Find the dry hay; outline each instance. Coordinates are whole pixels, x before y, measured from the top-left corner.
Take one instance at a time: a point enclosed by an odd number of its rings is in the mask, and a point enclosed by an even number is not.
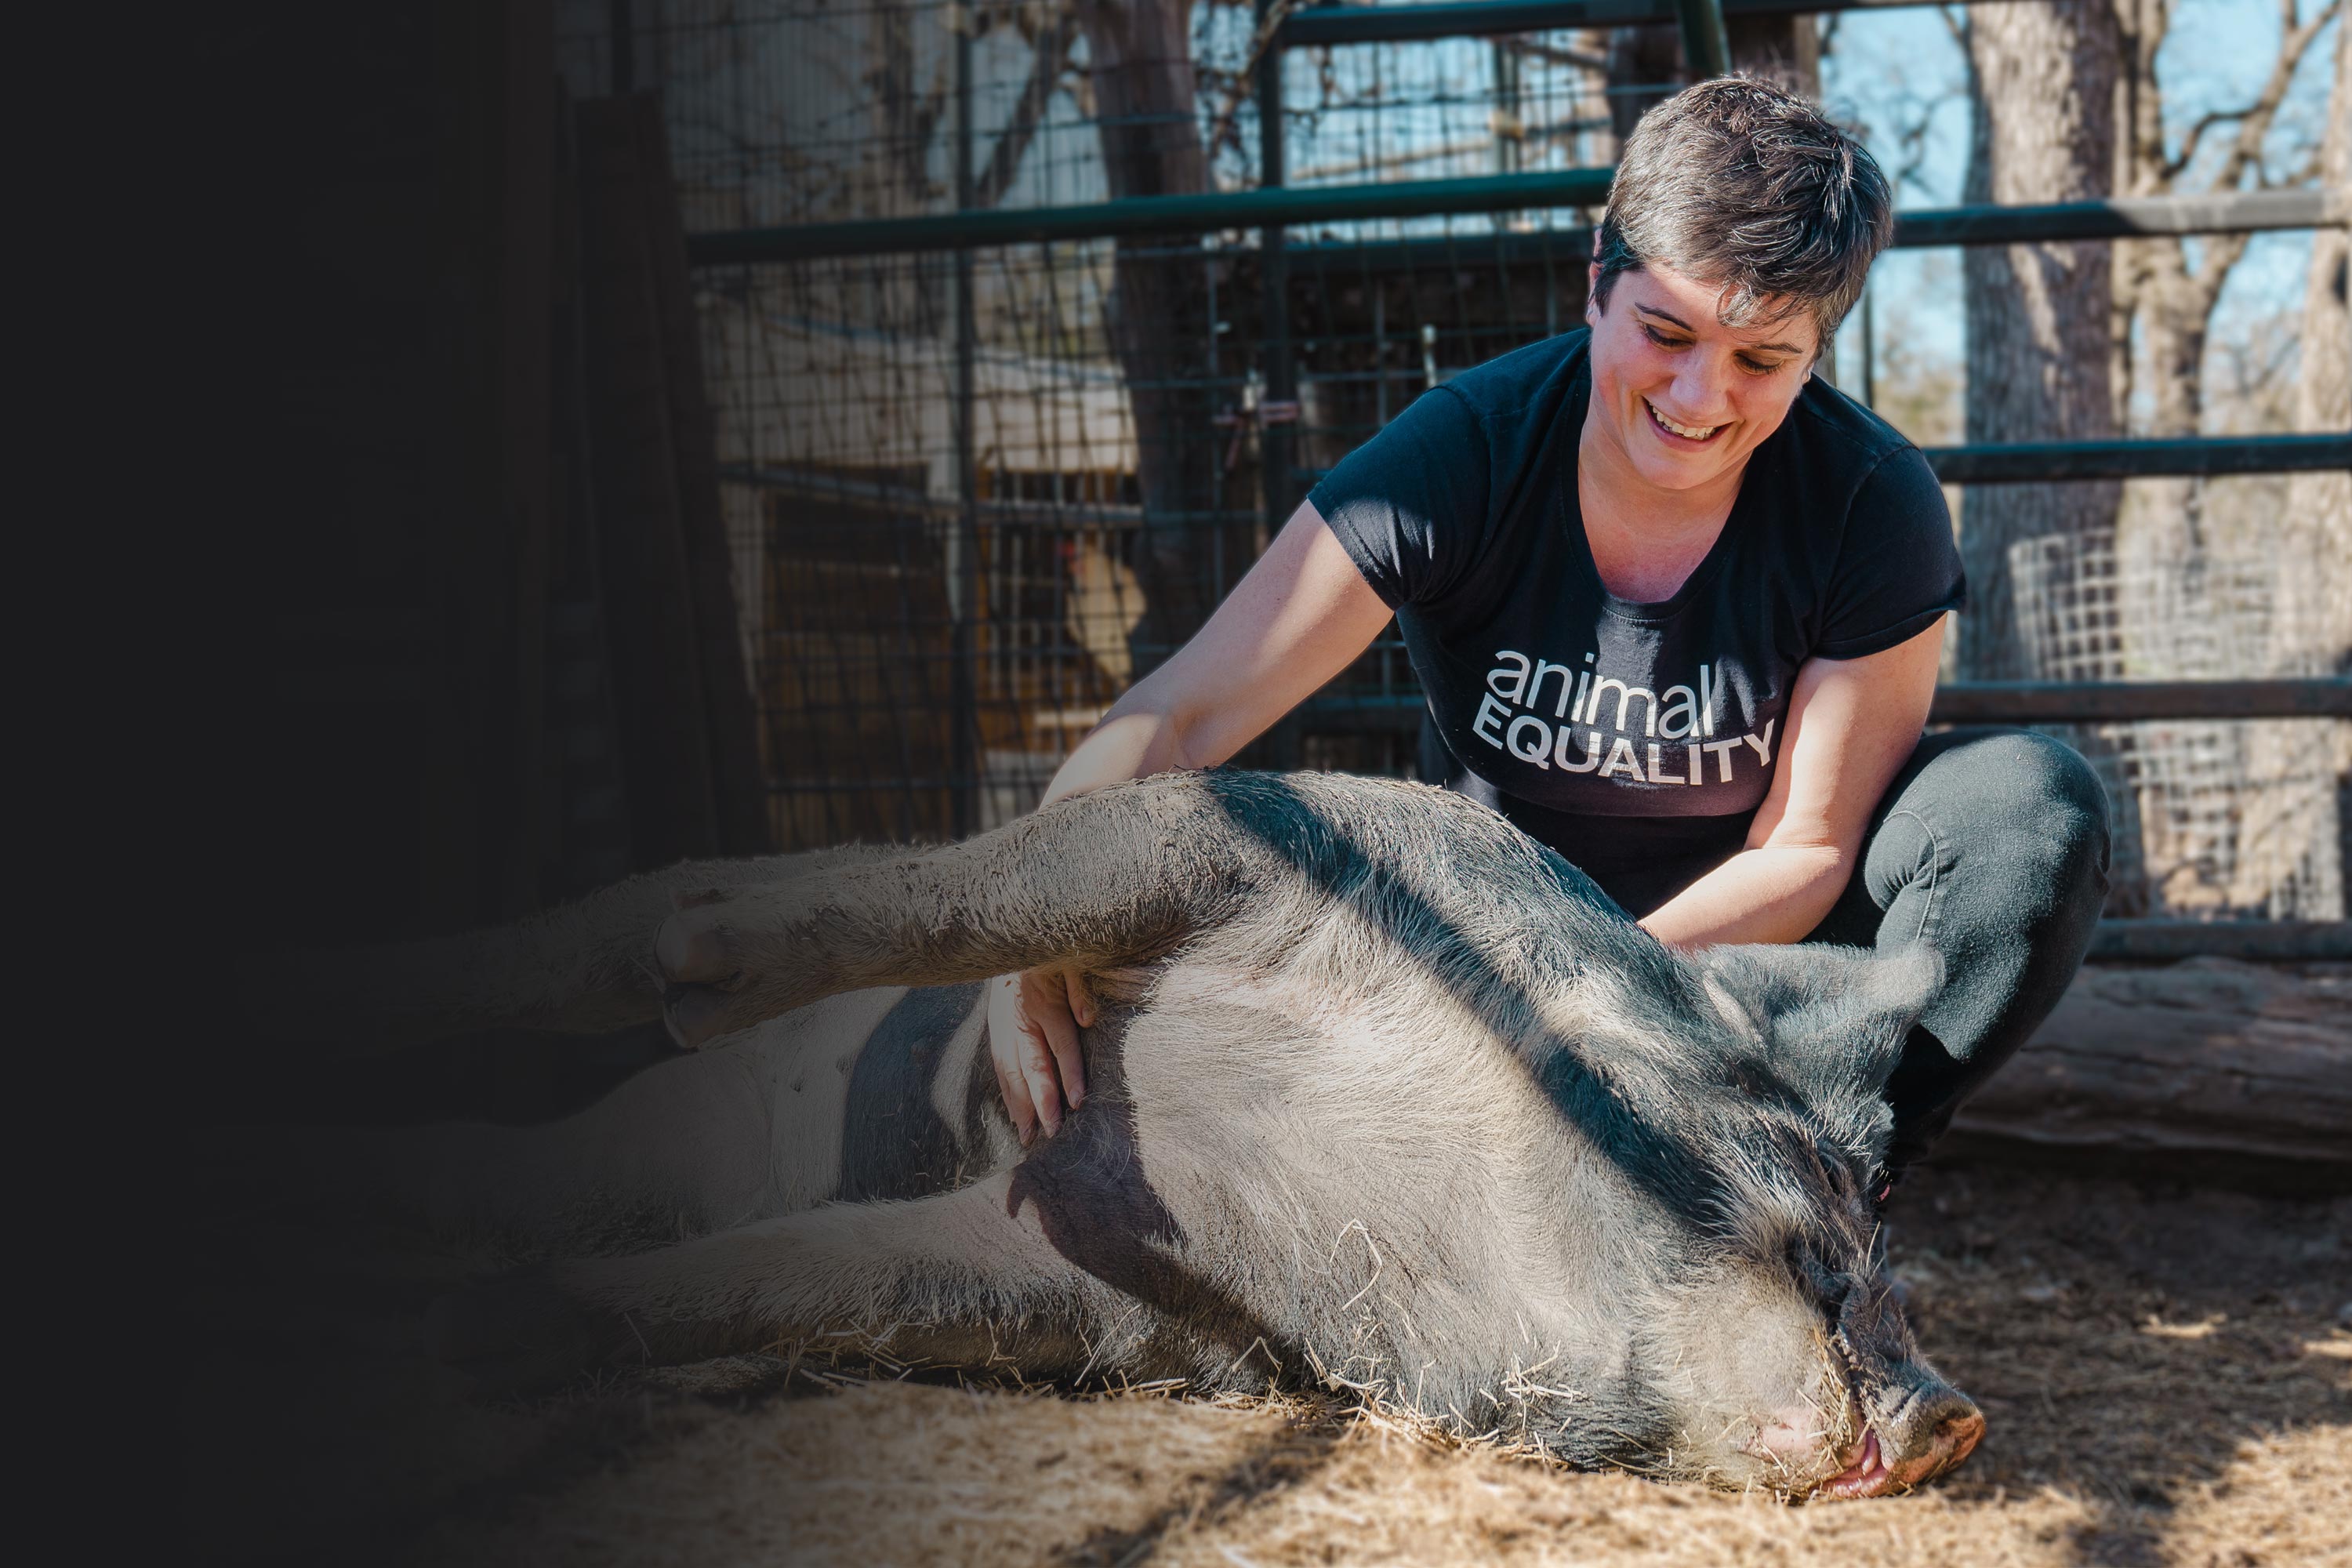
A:
[[[816,1368],[743,1357],[536,1404],[466,1408],[432,1395],[388,1328],[375,1334],[386,1404],[333,1464],[321,1407],[278,1426],[281,1452],[225,1458],[203,1511],[247,1553],[314,1554],[322,1540],[390,1561],[569,1563],[1140,1563],[1255,1565],[1380,1563],[2164,1564],[2192,1568],[2352,1563],[2352,1206],[2202,1194],[2150,1194],[2119,1184],[1929,1171],[1904,1191],[1890,1215],[1894,1255],[1928,1352],[1987,1411],[1990,1436],[1960,1473],[1918,1495],[1862,1503],[1798,1506],[1558,1468],[1486,1450],[1438,1445],[1320,1400],[1210,1404],[1156,1394],[1085,1396],[903,1382],[849,1383]],[[214,1397],[262,1378],[277,1394],[320,1388],[286,1367],[274,1377],[249,1356],[214,1363]],[[358,1454],[374,1490],[332,1482]],[[234,1498],[247,1471],[270,1478],[259,1495]]]

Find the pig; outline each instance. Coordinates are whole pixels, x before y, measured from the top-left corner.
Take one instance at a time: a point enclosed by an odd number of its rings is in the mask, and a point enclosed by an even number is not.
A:
[[[487,1388],[541,1387],[594,1366],[828,1343],[920,1364],[1012,1371],[1031,1381],[1176,1380],[1198,1394],[1315,1384],[1571,1463],[1796,1496],[1870,1497],[1916,1486],[1961,1463],[1982,1436],[1982,1415],[1924,1359],[1891,1287],[1871,1197],[1891,1128],[1881,1088],[1943,970],[1925,946],[1886,955],[1811,945],[1672,950],[1650,938],[1570,864],[1462,795],[1391,779],[1222,771],[1163,775],[1095,790],[961,844],[674,867],[519,925],[314,968],[304,1017],[331,994],[383,1035],[500,1026],[587,1031],[662,1020],[685,1053],[635,1077],[583,1115],[538,1129],[458,1126],[337,1136],[346,1195],[408,1205],[438,1225],[530,1234],[573,1256],[496,1277],[436,1304],[430,1329],[441,1357]],[[1081,965],[1101,1005],[1085,1037],[1087,1095],[1055,1135],[1016,1140],[989,1066],[982,981],[1054,961]]]

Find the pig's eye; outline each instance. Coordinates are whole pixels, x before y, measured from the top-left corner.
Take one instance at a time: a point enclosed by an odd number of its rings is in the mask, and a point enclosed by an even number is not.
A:
[[[1827,1267],[1800,1239],[1790,1238],[1787,1252],[1787,1261],[1796,1279],[1813,1299],[1825,1319],[1833,1326],[1838,1322],[1847,1289],[1847,1281],[1842,1274]]]

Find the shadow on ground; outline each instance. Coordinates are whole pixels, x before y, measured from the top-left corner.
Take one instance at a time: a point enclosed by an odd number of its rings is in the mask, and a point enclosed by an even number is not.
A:
[[[1921,1173],[1889,1214],[1891,1251],[1930,1355],[1986,1409],[1990,1435],[1968,1467],[1927,1492],[1887,1501],[1798,1508],[1435,1447],[1310,1403],[1206,1405],[1151,1391],[1111,1397],[851,1379],[759,1356],[614,1377],[554,1400],[480,1405],[444,1392],[417,1337],[425,1302],[489,1258],[459,1258],[238,1221],[214,1225],[198,1248],[200,1289],[180,1408],[192,1543],[213,1556],[361,1562],[1143,1563],[1860,1562],[2243,1565],[2352,1561],[2352,1202],[2318,1204],[1972,1169]]]

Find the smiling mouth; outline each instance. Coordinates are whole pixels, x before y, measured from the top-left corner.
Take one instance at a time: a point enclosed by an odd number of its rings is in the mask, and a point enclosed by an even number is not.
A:
[[[1692,426],[1681,425],[1668,419],[1646,397],[1642,400],[1654,425],[1662,431],[1681,440],[1701,443],[1710,440],[1727,426],[1723,425],[1708,426]]]

